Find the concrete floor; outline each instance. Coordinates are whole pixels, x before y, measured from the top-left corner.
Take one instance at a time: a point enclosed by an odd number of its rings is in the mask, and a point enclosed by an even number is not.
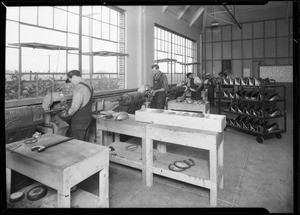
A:
[[[255,136],[243,133],[229,128],[225,130],[224,155],[224,189],[218,189],[218,207],[226,208],[257,207],[262,207],[273,213],[292,213],[294,208],[293,187],[293,117],[292,113],[288,113],[287,120],[287,132],[282,135],[282,139],[273,138],[265,141],[261,144],[257,143]],[[110,168],[109,175],[110,179],[109,186],[109,203],[111,208],[141,208],[145,207],[153,208],[162,207],[166,208],[173,207],[209,207],[209,190],[163,177],[155,175],[153,187],[147,189],[142,183],[141,171],[110,162]],[[193,158],[200,154],[208,157],[208,153],[203,150],[197,150],[170,144],[167,151],[184,155]],[[95,175],[78,185],[81,188],[91,192],[97,195],[97,175]],[[217,110],[212,108],[211,113],[216,113]]]

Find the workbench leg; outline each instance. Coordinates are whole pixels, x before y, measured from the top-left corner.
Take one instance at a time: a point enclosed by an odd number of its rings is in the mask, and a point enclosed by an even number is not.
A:
[[[68,189],[58,190],[57,197],[58,197],[57,200],[58,201],[57,204],[58,208],[71,208],[71,195],[70,188]]]
[[[210,180],[211,185],[210,190],[210,206],[212,207],[216,207],[217,205],[217,149],[215,148],[211,149],[210,148],[209,155],[209,162]]]
[[[9,201],[11,189],[11,169],[7,168],[6,169],[6,188],[7,202]]]
[[[224,176],[223,161],[223,151],[224,145],[223,147],[224,143],[224,131],[222,134],[223,137],[222,140],[219,145],[218,150],[218,168],[221,172],[220,171],[221,177],[219,184],[219,186],[222,190],[224,187]]]
[[[99,172],[99,196],[102,208],[103,207],[108,208],[109,206],[109,173],[108,162],[103,169]]]
[[[167,147],[165,142],[157,141],[157,150],[161,153],[166,153],[167,151]]]
[[[120,142],[120,134],[116,133],[114,133],[114,142]]]
[[[104,140],[103,136],[104,138],[103,130],[97,129],[97,134],[96,135],[97,139],[96,137],[96,143],[100,145],[104,145]]]
[[[113,133],[111,132],[104,131],[103,134],[104,132],[103,138],[104,144],[105,146],[109,146],[113,141]]]
[[[146,138],[142,138],[142,165],[143,163],[142,170],[142,175],[143,185],[144,183],[147,187],[151,187],[153,184],[153,140],[151,139]]]

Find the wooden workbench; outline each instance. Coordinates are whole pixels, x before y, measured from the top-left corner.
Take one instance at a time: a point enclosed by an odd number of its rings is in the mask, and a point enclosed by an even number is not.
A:
[[[115,150],[110,152],[110,161],[142,170],[142,179],[144,184],[150,188],[153,184],[153,174],[157,174],[177,180],[210,189],[210,205],[213,207],[217,206],[217,193],[218,187],[223,188],[224,181],[223,174],[223,152],[224,136],[223,132],[213,132],[194,129],[171,126],[160,125],[135,121],[135,115],[130,115],[129,119],[122,121],[115,121],[111,119],[105,119],[97,118],[97,143],[103,145],[111,145]],[[176,144],[194,148],[208,150],[209,152],[209,159],[198,157],[193,159],[196,165],[182,172],[175,172],[168,169],[168,166],[175,161],[182,161],[188,159],[188,157],[167,152],[163,153],[153,148],[153,140],[169,142],[171,144]],[[138,137],[126,142],[120,142],[119,134],[123,134]],[[116,137],[107,144],[106,139],[107,132],[112,132],[117,133]],[[127,150],[133,144],[137,146],[134,150]]]
[[[25,144],[23,140],[6,145],[6,169],[7,191],[7,197],[9,200],[11,184],[11,170],[18,172],[43,184],[57,191],[57,194],[52,199],[55,197],[57,207],[64,208],[71,207],[71,196],[70,189],[74,186],[96,173],[99,173],[99,197],[81,190],[77,192],[80,197],[71,195],[76,199],[82,197],[83,202],[88,201],[93,203],[93,207],[109,207],[108,196],[108,185],[109,152],[109,148],[75,139],[50,147],[43,152],[31,151],[32,146],[48,144],[52,142],[56,142],[67,138],[66,137],[52,134],[46,134],[41,136],[36,143],[30,144]]]
[[[198,104],[195,102],[190,104],[185,101],[181,102],[177,102],[176,100],[172,100],[168,102],[168,106],[167,104],[169,110],[189,111],[196,112],[200,112],[209,114],[210,112],[210,102],[206,100],[204,104]]]

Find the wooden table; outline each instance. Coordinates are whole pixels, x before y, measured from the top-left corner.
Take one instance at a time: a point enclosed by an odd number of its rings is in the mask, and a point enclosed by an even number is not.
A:
[[[99,197],[92,194],[88,195],[84,194],[85,198],[90,198],[90,201],[94,201],[95,207],[109,207],[108,188],[109,184],[108,181],[109,175],[108,171],[109,165],[109,149],[99,145],[74,139],[51,147],[42,152],[31,151],[32,146],[49,144],[50,143],[66,139],[66,137],[52,134],[44,134],[36,143],[30,144],[25,144],[23,140],[6,145],[6,172],[7,194],[8,199],[10,195],[11,181],[11,169],[33,179],[53,189],[57,190],[57,207],[66,208],[71,207],[71,196],[70,189],[74,186],[96,173],[99,173]]]
[[[182,102],[176,102],[176,100],[172,100],[168,102],[168,109],[171,110],[188,111],[197,112],[201,112],[209,114],[210,112],[210,102],[206,100],[204,104],[191,103],[191,104],[184,101]]]
[[[105,119],[97,118],[97,143],[103,145],[111,144],[116,150],[110,152],[110,161],[142,170],[142,177],[143,183],[150,188],[153,184],[153,174],[157,174],[177,180],[210,189],[210,205],[213,207],[217,206],[217,193],[218,187],[223,188],[224,181],[223,170],[223,156],[224,132],[214,132],[178,127],[160,125],[135,121],[134,116],[130,114],[130,118],[123,121],[115,121],[111,119]],[[209,152],[209,159],[197,158],[193,158],[196,165],[182,172],[175,172],[168,169],[169,164],[178,161],[188,159],[188,157],[167,152],[163,153],[153,148],[153,140],[165,141],[171,144],[176,144],[194,148],[208,150]],[[121,142],[118,136],[107,144],[106,139],[107,132],[111,132],[138,137],[134,141]],[[126,150],[134,142],[142,143],[134,151]]]

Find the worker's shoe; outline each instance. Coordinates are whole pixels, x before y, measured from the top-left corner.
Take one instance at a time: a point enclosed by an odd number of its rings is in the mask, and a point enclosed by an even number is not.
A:
[[[234,84],[237,85],[241,85],[241,79],[239,78],[235,78],[234,80]]]
[[[224,78],[223,81],[224,86],[225,85],[229,85],[230,83],[229,79]]]
[[[235,83],[235,79],[231,78],[229,80],[229,84],[232,85],[236,84]]]
[[[228,91],[223,91],[223,97],[225,98],[229,98],[230,96]]]
[[[229,98],[234,99],[235,97],[235,96],[234,92],[229,92]]]
[[[251,86],[255,86],[255,83],[253,78],[248,78],[248,85]]]
[[[230,105],[230,111],[234,113],[237,113],[237,109],[236,106],[232,105]]]
[[[247,86],[248,84],[248,79],[246,78],[242,79],[241,80],[241,85],[243,86]]]
[[[273,117],[275,117],[281,115],[281,111],[277,109],[275,109],[273,110],[268,112],[268,116]]]
[[[239,106],[237,106],[237,113],[242,114],[244,114],[243,110],[244,109]]]
[[[277,93],[270,95],[270,96],[268,100],[270,101],[273,101],[280,100],[280,95],[279,97],[278,93]]]
[[[278,122],[274,122],[276,123],[273,123],[266,127],[267,131],[270,132],[275,131],[279,129],[279,126]]]

